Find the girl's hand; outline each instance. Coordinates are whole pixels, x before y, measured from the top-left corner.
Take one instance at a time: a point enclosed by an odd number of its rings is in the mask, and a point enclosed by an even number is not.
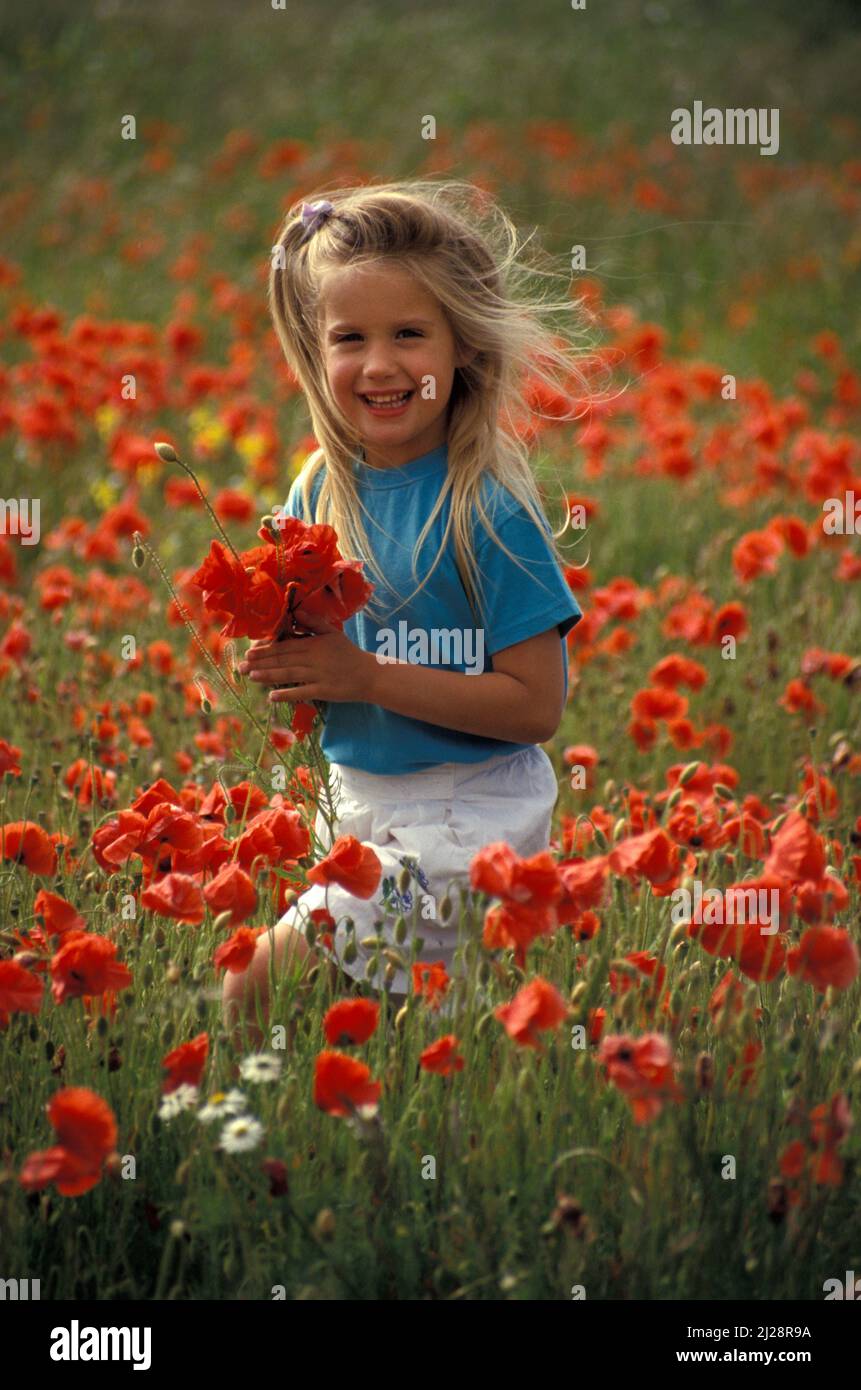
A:
[[[298,613],[299,620],[315,635],[299,638],[288,637],[274,642],[257,641],[252,645],[237,669],[257,684],[291,687],[271,690],[269,702],[318,700],[340,702],[366,700],[376,662],[374,655],[359,648],[341,631],[324,620]]]

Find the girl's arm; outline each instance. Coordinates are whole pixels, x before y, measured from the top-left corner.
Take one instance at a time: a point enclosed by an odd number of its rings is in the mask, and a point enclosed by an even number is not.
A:
[[[559,725],[565,702],[561,642],[556,626],[545,632],[493,654],[494,671],[478,675],[470,675],[406,663],[380,664],[372,653],[367,699],[390,711],[458,731],[516,743],[544,743],[553,737]]]
[[[398,714],[465,733],[516,743],[542,743],[556,733],[565,703],[561,641],[556,627],[493,654],[494,670],[477,676],[409,663],[379,662],[375,653],[362,651],[342,633],[321,624],[316,637],[258,645],[249,649],[239,669],[261,684],[292,687],[270,691],[269,701],[356,701],[373,703]]]

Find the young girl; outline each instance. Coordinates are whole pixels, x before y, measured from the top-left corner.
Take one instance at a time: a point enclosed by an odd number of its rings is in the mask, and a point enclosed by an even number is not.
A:
[[[267,1015],[270,968],[308,967],[325,955],[353,980],[369,977],[399,1003],[409,991],[413,960],[457,972],[459,887],[468,890],[470,862],[482,846],[504,840],[522,857],[547,848],[558,784],[550,759],[539,746],[556,733],[568,695],[566,635],[582,615],[564,577],[521,434],[529,414],[525,382],[583,392],[571,340],[542,324],[543,311],[575,308],[515,293],[527,273],[519,263],[516,231],[503,211],[468,184],[426,181],[338,190],[287,215],[273,257],[269,299],[279,341],[308,401],[318,448],[291,487],[286,513],[335,527],[343,556],[360,560],[375,589],[368,606],[339,630],[308,620],[311,637],[253,644],[240,668],[251,680],[273,688],[269,700],[328,702],[322,741],[336,791],[337,836],[353,836],[375,852],[382,864],[381,886],[371,899],[360,899],[335,884],[312,886],[260,942],[246,975],[227,974],[224,995],[227,1017]],[[322,907],[336,920],[332,953],[308,946],[304,931],[311,912]],[[321,812],[314,828],[327,849],[332,842]],[[450,889],[456,906],[450,916],[439,908]]]

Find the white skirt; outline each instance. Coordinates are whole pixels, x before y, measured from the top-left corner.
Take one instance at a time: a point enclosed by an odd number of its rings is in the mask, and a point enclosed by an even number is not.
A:
[[[541,747],[533,745],[514,754],[500,754],[478,763],[445,763],[413,774],[379,775],[333,763],[331,780],[336,807],[335,837],[351,835],[375,851],[383,866],[380,887],[370,899],[359,899],[336,884],[310,886],[280,920],[302,931],[313,909],[326,908],[335,920],[333,953],[322,949],[353,979],[368,979],[368,965],[375,957],[381,960],[380,971],[369,978],[372,985],[381,991],[386,964],[395,965],[386,988],[402,996],[412,992],[409,964],[442,962],[451,977],[456,973],[455,951],[459,944],[460,888],[469,893],[469,868],[479,849],[502,840],[524,858],[547,848],[559,785],[550,759]],[[332,842],[323,814],[319,810],[314,827],[327,852]],[[407,921],[406,941],[396,944],[395,927],[400,915]],[[441,920],[440,907],[445,896],[452,898],[452,912],[447,923]],[[344,959],[344,948],[352,938],[358,954],[348,964]],[[406,970],[381,953],[388,947],[403,958]],[[362,945],[366,937],[376,938],[382,945]],[[414,947],[416,937],[424,943],[417,953]],[[404,870],[411,872],[409,886],[405,884]],[[346,919],[355,924],[354,937]]]

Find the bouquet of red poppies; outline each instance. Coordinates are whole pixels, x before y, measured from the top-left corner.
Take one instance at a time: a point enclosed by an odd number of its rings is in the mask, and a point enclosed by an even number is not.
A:
[[[359,563],[346,561],[339,554],[335,529],[325,524],[308,524],[297,518],[279,514],[265,519],[258,533],[264,544],[239,553],[217,540],[212,540],[209,554],[189,581],[202,590],[204,608],[215,617],[226,619],[220,633],[228,638],[245,637],[275,641],[288,636],[305,636],[300,615],[322,618],[338,628],[366,604],[374,588],[364,577]]]

